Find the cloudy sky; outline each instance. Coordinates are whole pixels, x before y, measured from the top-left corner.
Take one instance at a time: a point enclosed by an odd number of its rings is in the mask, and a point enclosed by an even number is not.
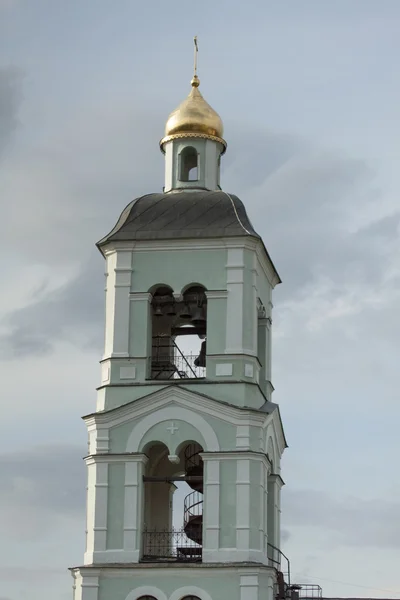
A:
[[[71,598],[71,578],[66,568],[82,562],[83,552],[86,430],[79,417],[94,409],[103,331],[103,261],[93,244],[111,229],[122,208],[135,196],[162,189],[164,160],[157,146],[168,114],[188,94],[192,63],[192,36],[199,35],[199,72],[204,96],[224,119],[228,151],[224,159],[223,188],[241,196],[284,281],[274,295],[274,400],[280,403],[289,445],[282,470],[286,484],[283,501],[284,550],[289,557],[294,581],[319,583],[327,596],[400,597],[399,553],[400,549],[399,408],[400,268],[399,256],[400,130],[399,94],[400,8],[399,0],[253,0],[249,2],[204,0],[198,3],[124,0],[0,0],[0,191],[2,231],[0,317],[1,382],[0,463],[0,600]]]

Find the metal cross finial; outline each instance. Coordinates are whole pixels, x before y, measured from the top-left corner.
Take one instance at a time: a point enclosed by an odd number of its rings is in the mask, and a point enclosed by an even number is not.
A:
[[[197,36],[194,36],[194,76],[197,76],[197,59],[198,51]]]

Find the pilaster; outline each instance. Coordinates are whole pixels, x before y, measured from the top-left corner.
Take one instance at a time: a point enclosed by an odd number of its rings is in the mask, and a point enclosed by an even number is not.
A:
[[[94,457],[90,456],[85,459],[88,469],[87,510],[87,517],[86,550],[84,560],[84,564],[93,564],[94,560],[94,556],[96,552],[104,552],[106,549],[107,527],[108,482],[108,464],[104,462],[97,462]]]
[[[228,354],[244,354],[243,341],[243,321],[244,289],[244,248],[228,248],[227,255],[227,263],[226,267],[227,273],[227,287],[228,295],[227,300],[226,323],[226,335],[225,352]]]
[[[122,357],[129,357],[129,340],[130,294],[132,271],[132,251],[119,249],[110,251],[106,255],[107,264],[106,281],[106,313],[105,336],[105,348],[103,358]]]
[[[101,563],[139,563],[142,540],[142,525],[144,517],[144,495],[143,474],[148,458],[142,454],[123,454],[119,455],[107,454],[88,456],[85,460],[88,467],[87,535],[87,541],[84,564],[89,565]],[[107,549],[107,532],[110,526],[107,515],[111,513],[108,510],[109,465],[116,463],[123,464],[125,468],[125,479],[122,488],[119,493],[123,495],[121,509],[123,508],[122,542],[123,547]]]
[[[201,454],[204,464],[204,498],[203,521],[203,552],[207,556],[208,553],[213,553],[218,552],[219,546],[220,516],[220,465],[218,457],[214,455]]]
[[[123,540],[124,548],[124,552],[127,552],[130,558],[129,562],[139,562],[142,545],[142,533],[144,518],[144,491],[143,478],[145,466],[148,461],[148,457],[144,455],[137,455],[128,459],[125,464],[125,480],[124,503],[124,535]]]
[[[99,579],[100,571],[91,569],[89,573],[83,573],[78,569],[72,569],[72,575],[74,579],[73,590],[73,600],[98,600],[99,590]]]

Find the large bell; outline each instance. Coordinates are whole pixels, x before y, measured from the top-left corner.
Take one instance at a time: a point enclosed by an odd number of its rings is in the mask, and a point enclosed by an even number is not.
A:
[[[196,308],[193,313],[192,320],[192,324],[195,326],[200,326],[205,325],[206,321],[204,313],[204,309],[201,307],[196,307]]]
[[[191,319],[192,316],[188,305],[186,303],[185,305],[179,316],[183,319]]]
[[[203,341],[201,347],[199,356],[195,359],[194,364],[197,367],[205,367],[206,365],[206,341]]]
[[[171,303],[168,307],[166,313],[167,316],[176,316],[176,311],[175,307],[173,303]]]
[[[153,313],[155,317],[161,317],[163,316],[163,312],[160,306],[158,304],[154,309]]]

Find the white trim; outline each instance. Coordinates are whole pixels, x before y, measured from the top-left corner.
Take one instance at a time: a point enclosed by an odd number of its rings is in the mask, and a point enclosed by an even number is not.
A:
[[[178,589],[173,592],[168,600],[183,600],[187,596],[196,596],[202,600],[212,600],[212,597],[204,590],[196,586],[186,586]]]
[[[250,443],[250,427],[247,423],[242,425],[238,425],[236,429],[236,449],[241,450],[251,450]]]
[[[160,422],[169,420],[184,421],[190,424],[199,431],[203,438],[205,443],[205,450],[210,451],[219,451],[219,444],[217,436],[212,428],[204,418],[188,409],[175,406],[170,406],[156,411],[140,420],[133,429],[129,437],[127,444],[127,452],[136,452],[140,451],[142,445],[142,441],[144,437],[151,428]],[[177,441],[175,447],[169,448],[171,456],[176,454],[176,447],[180,442]]]
[[[243,306],[244,298],[243,294],[244,290],[244,249],[235,247],[233,248],[228,248],[226,270],[228,298],[226,308],[226,328],[225,353],[238,354],[243,354]]]
[[[265,568],[269,566],[267,557],[260,549],[243,549],[243,550],[235,548],[221,548],[215,551],[203,549],[203,564],[212,563],[224,563],[224,567],[229,566],[229,563],[241,563],[252,562],[257,563]],[[270,567],[272,572],[274,568]]]
[[[130,296],[131,300],[136,301],[146,301],[150,303],[151,303],[152,299],[152,294],[149,292],[130,292]]]
[[[213,456],[207,456],[202,453],[204,468],[205,479],[204,484],[204,504],[203,523],[204,539],[203,548],[210,550],[218,550],[219,546],[220,514],[220,466],[219,459]]]
[[[104,463],[96,464],[95,461],[87,461],[88,471],[86,526],[87,534],[86,550],[84,560],[85,564],[91,564],[93,561],[93,556],[96,551],[106,551],[107,525],[108,495],[108,464]]]
[[[228,296],[228,291],[226,290],[207,290],[206,289],[205,294],[208,300],[219,299],[226,299]]]
[[[118,250],[133,250],[137,252],[184,250],[190,249],[193,250],[231,248],[244,248],[252,250],[256,252],[259,265],[267,279],[273,288],[280,283],[280,278],[269,256],[266,253],[262,241],[251,237],[240,237],[236,238],[220,238],[176,240],[147,240],[125,241],[113,241],[108,243],[107,246],[102,248],[102,251],[105,256]]]
[[[121,454],[96,454],[85,457],[85,461],[87,465],[102,463],[108,463],[106,464],[117,462],[122,463],[120,462],[126,463],[133,462],[146,464],[149,460],[147,456],[141,453],[129,454],[119,453]]]
[[[250,494],[251,490],[250,467],[250,461],[248,457],[245,458],[247,459],[237,460],[236,498],[236,546],[238,550],[248,550],[250,547]]]
[[[123,564],[132,563],[138,563],[140,559],[140,554],[139,550],[130,551],[126,551],[123,549],[109,549],[111,550],[97,551],[93,552],[92,558],[92,562],[85,562],[85,565],[98,564],[112,564],[119,563]]]
[[[151,586],[142,586],[131,591],[127,596],[125,600],[137,600],[143,596],[152,596],[158,600],[168,600],[168,598],[164,592],[158,588]]]
[[[271,420],[271,416],[276,414],[277,410],[270,413],[258,412],[220,403],[183,388],[177,386],[173,388],[167,387],[155,392],[150,392],[135,401],[135,417],[138,418],[163,406],[175,404],[185,407],[189,406],[208,415],[225,420],[235,425],[245,422],[255,426],[267,427]],[[89,430],[101,424],[107,424],[109,428],[125,423],[128,417],[132,418],[132,403],[128,403],[106,412],[98,412],[83,417]]]

